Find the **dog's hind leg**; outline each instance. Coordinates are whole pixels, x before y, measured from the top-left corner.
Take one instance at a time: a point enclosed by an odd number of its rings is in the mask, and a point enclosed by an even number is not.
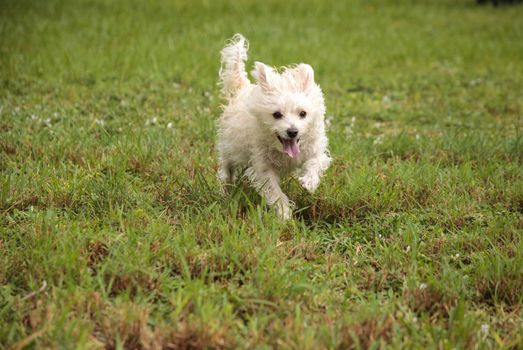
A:
[[[233,184],[234,180],[234,168],[231,162],[225,161],[221,161],[219,166],[218,175],[219,178],[223,185],[224,192],[228,192],[228,188]]]

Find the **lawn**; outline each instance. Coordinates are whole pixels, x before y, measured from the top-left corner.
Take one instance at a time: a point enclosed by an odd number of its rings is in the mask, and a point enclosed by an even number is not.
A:
[[[0,12],[0,348],[171,349],[225,348],[261,349],[434,348],[523,349],[523,6],[477,6],[474,0],[374,1],[266,0],[262,1],[2,0]],[[315,68],[315,77],[325,93],[332,164],[315,195],[308,195],[293,178],[285,181],[282,188],[297,203],[293,220],[282,223],[245,181],[239,181],[232,195],[223,196],[216,175],[215,131],[221,103],[217,81],[220,48],[237,31],[251,40],[249,67],[256,59],[275,66],[306,61]]]

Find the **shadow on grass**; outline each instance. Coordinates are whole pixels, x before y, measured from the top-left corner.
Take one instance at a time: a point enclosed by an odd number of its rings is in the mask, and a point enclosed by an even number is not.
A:
[[[303,221],[309,226],[334,225],[349,221],[354,223],[364,221],[373,210],[368,203],[360,201],[349,203],[338,203],[332,200],[321,198],[305,198],[301,197],[296,203],[298,208],[303,208],[296,211],[295,215],[298,219]]]
[[[198,212],[215,204],[219,206],[224,215],[228,212],[231,216],[241,220],[248,218],[250,212],[256,211],[260,206],[266,211],[272,211],[262,197],[249,183],[244,177],[240,177],[224,191],[220,186],[212,182],[207,175],[198,173],[192,182],[175,183],[158,190],[157,197],[159,203],[173,210],[185,210]],[[346,202],[341,202],[328,198],[314,197],[294,185],[292,181],[283,185],[283,192],[287,194],[290,200],[295,202],[294,218],[303,222],[310,227],[335,225],[348,222],[353,223],[359,223],[365,221],[370,214],[380,209],[361,198]]]

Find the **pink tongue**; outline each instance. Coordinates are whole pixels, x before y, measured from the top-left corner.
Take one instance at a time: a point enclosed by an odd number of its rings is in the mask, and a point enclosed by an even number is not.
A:
[[[283,139],[283,149],[285,153],[286,153],[292,158],[296,157],[300,152],[299,146],[295,139]]]

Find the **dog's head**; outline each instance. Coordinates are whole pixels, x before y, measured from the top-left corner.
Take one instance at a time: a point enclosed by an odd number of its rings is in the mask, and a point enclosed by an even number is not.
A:
[[[280,73],[260,62],[256,62],[252,73],[257,83],[253,94],[254,98],[249,101],[249,109],[259,120],[265,136],[269,138],[270,144],[293,159],[300,153],[300,145],[313,137],[320,126],[323,131],[323,118],[325,111],[324,99],[320,88],[314,81],[314,72],[311,66],[304,64],[300,64],[286,68]]]

